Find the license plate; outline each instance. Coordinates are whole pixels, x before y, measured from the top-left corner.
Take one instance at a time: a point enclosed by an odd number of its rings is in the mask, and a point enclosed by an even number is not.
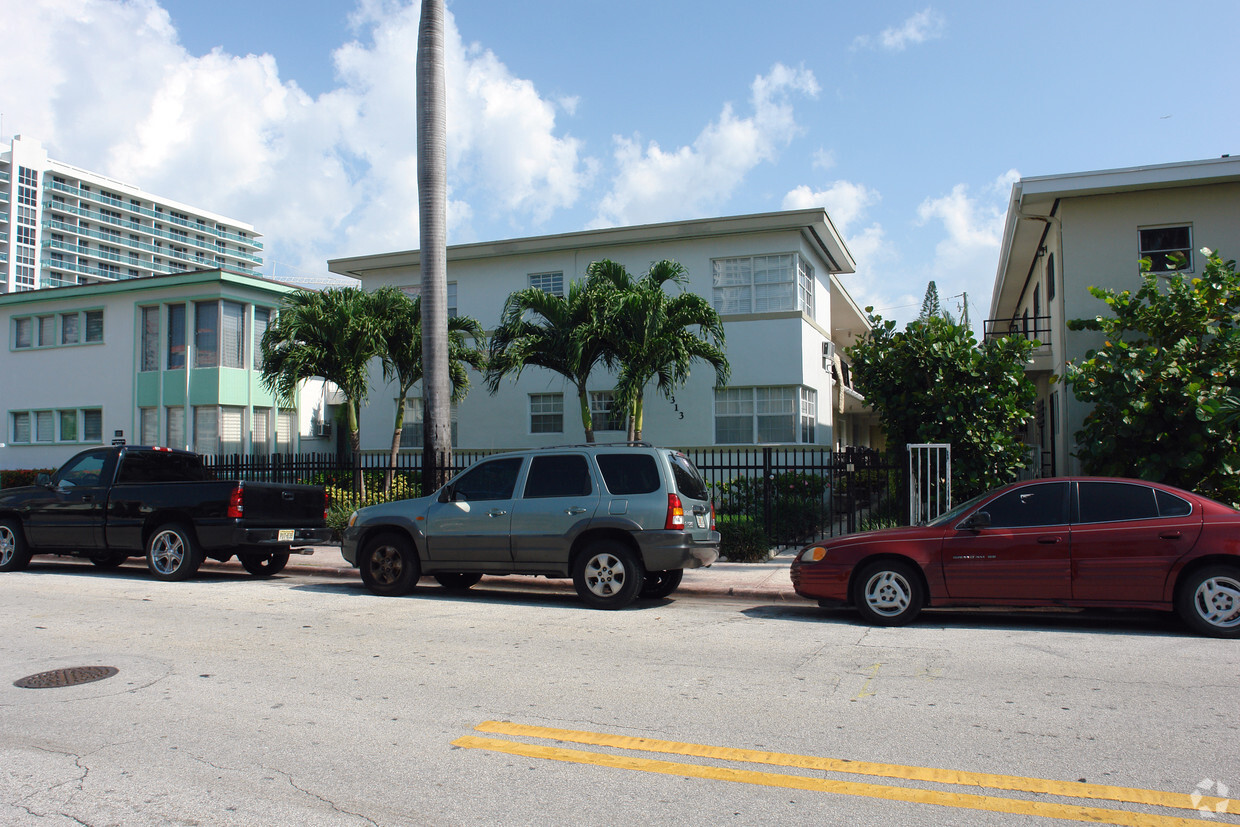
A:
[[[706,519],[705,515],[700,514],[696,516],[697,527],[700,529],[706,528]]]
[[[294,530],[278,530],[278,536],[277,538],[278,542],[291,542],[294,540],[295,532]]]

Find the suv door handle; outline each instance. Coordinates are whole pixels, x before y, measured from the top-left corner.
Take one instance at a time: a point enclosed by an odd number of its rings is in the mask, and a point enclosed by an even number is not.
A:
[[[565,510],[566,515],[576,515],[581,514],[586,512],[588,510],[586,508],[577,506],[573,506]]]
[[[504,516],[508,513],[504,510],[500,509],[493,509],[487,512],[489,517],[497,517]]]

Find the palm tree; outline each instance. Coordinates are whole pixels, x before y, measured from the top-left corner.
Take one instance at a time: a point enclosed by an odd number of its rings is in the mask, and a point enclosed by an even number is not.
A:
[[[645,387],[653,380],[662,396],[669,397],[689,379],[692,361],[699,360],[714,366],[717,385],[726,385],[731,370],[724,349],[725,338],[722,321],[708,300],[687,291],[670,296],[664,289],[668,282],[682,287],[688,280],[684,266],[671,260],[656,261],[642,278],[634,280],[623,266],[608,260],[591,263],[587,273],[591,293],[607,306],[608,357],[613,364],[618,364],[617,399],[629,416],[628,437],[630,441],[641,440],[643,427]]]
[[[416,103],[420,256],[425,334],[422,338],[424,372],[423,491],[435,490],[445,481],[451,468],[451,447],[446,270],[446,108],[444,42],[444,0],[422,0],[417,54]]]
[[[580,280],[570,283],[567,298],[546,292],[539,288],[529,288],[512,293],[506,300],[499,325],[491,337],[486,381],[491,395],[496,393],[504,376],[519,378],[524,368],[529,365],[545,368],[561,375],[576,388],[587,442],[594,442],[594,432],[587,388],[590,373],[606,358],[608,345],[599,311],[601,306]]]
[[[382,355],[385,379],[397,381],[398,393],[389,465],[385,480],[385,492],[390,490],[401,440],[407,397],[413,386],[423,379],[423,352],[420,296],[411,298],[397,288],[386,285],[374,293],[372,298],[374,314],[382,321],[384,348]],[[468,366],[480,372],[486,370],[485,334],[479,322],[471,317],[454,315],[447,320],[449,373],[452,387],[451,401],[457,403],[464,399],[469,389]],[[468,345],[467,338],[473,339],[473,346]]]
[[[383,351],[382,330],[371,309],[371,296],[358,288],[346,287],[321,291],[298,290],[285,297],[282,307],[266,330],[261,341],[263,355],[262,384],[282,401],[292,403],[303,380],[320,377],[336,385],[345,397],[346,417],[351,449],[356,458],[360,451],[359,407],[366,399],[369,381],[368,363]],[[359,474],[355,484],[360,490],[363,485]]]

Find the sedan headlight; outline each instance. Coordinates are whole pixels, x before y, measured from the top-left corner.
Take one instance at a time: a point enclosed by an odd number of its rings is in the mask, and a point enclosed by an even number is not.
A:
[[[358,517],[358,513],[355,509],[350,515],[347,524],[350,528],[354,526]]]
[[[800,562],[805,563],[811,563],[820,561],[825,558],[827,552],[824,547],[816,545],[805,549],[800,553],[799,558]]]

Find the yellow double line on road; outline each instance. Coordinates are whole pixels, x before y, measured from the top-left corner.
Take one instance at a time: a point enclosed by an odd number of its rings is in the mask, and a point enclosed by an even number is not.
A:
[[[626,770],[883,799],[940,806],[1135,827],[1217,824],[1221,822],[1045,801],[1016,799],[904,786],[894,786],[653,759],[629,755],[588,751],[469,735],[452,742],[454,746],[571,763],[588,764]],[[1183,810],[1207,809],[1214,814],[1223,799],[1149,790],[982,773],[865,762],[684,743],[492,721],[485,721],[474,728],[481,733],[582,744],[598,747],[896,779],[1144,805]],[[1240,802],[1232,802],[1222,812],[1240,814]]]

